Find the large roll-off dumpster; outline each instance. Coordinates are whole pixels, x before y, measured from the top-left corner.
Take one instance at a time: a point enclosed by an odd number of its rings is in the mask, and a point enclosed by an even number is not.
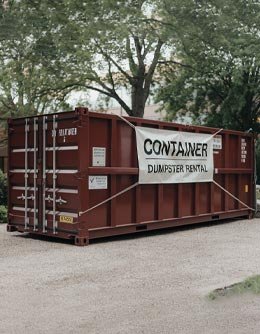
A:
[[[90,112],[85,108],[76,108],[75,111],[9,120],[9,212],[8,231],[19,231],[74,240],[76,245],[87,245],[90,239],[197,223],[234,218],[251,218],[254,207],[254,136],[249,133],[163,122]]]

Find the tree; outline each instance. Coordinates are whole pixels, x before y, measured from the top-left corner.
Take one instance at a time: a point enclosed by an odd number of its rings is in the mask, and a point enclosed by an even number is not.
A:
[[[64,77],[63,72],[58,67],[58,56],[59,52],[53,43],[51,35],[52,28],[48,24],[46,11],[38,9],[36,5],[31,5],[32,1],[1,0],[0,5],[0,115],[2,119],[9,117],[39,114],[50,111],[56,112],[58,107],[67,106],[65,102],[65,97],[72,89],[63,89],[60,84]]]
[[[2,93],[2,109],[7,112],[15,110],[28,114],[54,109],[63,102],[68,93],[75,90],[96,91],[108,98],[116,100],[119,104],[129,115],[143,117],[145,104],[153,88],[154,82],[159,80],[156,76],[158,69],[166,60],[165,51],[174,50],[175,44],[167,44],[168,37],[165,26],[160,24],[162,0],[115,0],[99,0],[95,1],[67,0],[56,1],[44,0],[2,0],[2,12],[1,16],[3,31],[1,42],[2,78],[0,89]],[[125,88],[131,97],[131,104],[120,95],[120,88]]]
[[[181,65],[165,77],[165,85],[158,94],[158,99],[163,101],[168,113],[168,119],[171,120],[181,115],[190,116],[196,123],[241,130],[246,130],[250,128],[259,132],[260,102],[260,44],[259,40],[260,12],[260,3],[249,0],[209,1],[205,2],[197,1],[183,1],[183,6],[179,9],[173,6],[171,1],[165,0],[164,5],[165,21],[170,31],[174,28],[174,35],[176,26],[172,26],[170,19],[173,13],[179,19],[178,31],[181,42],[181,51],[179,55]]]
[[[53,10],[50,19],[55,32],[53,39],[60,50],[69,58],[70,66],[67,66],[67,78],[64,83],[64,87],[77,87],[81,89],[92,90],[99,92],[105,96],[116,100],[123,109],[131,116],[143,117],[145,104],[151,91],[156,70],[163,57],[163,48],[166,44],[164,28],[152,19],[155,15],[159,15],[158,6],[159,1],[137,0],[132,1],[120,0],[115,1],[107,0],[88,1],[74,0],[62,0],[62,10],[58,13]],[[123,86],[129,91],[131,98],[131,105],[119,95],[119,90]]]

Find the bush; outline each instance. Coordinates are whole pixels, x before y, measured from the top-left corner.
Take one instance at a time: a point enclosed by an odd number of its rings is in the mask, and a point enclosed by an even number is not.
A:
[[[7,177],[0,169],[0,205],[7,206]]]
[[[5,174],[0,170],[0,223],[7,223],[7,178]]]
[[[7,209],[4,205],[0,205],[0,223],[7,223]]]

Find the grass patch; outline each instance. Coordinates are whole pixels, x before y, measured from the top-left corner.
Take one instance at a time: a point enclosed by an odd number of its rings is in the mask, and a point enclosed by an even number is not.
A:
[[[209,300],[214,300],[220,297],[235,295],[240,294],[247,292],[251,292],[256,294],[260,294],[260,275],[256,275],[248,278],[241,282],[233,284],[229,286],[222,288],[217,289],[211,292],[208,296]]]

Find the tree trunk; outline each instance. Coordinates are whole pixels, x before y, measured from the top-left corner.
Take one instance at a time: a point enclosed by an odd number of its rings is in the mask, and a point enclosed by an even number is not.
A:
[[[144,89],[142,86],[143,85],[139,83],[139,84],[132,86],[132,115],[130,116],[143,118],[146,100]]]

